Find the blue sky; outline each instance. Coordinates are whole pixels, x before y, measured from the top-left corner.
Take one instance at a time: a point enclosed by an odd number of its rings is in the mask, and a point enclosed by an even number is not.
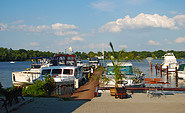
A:
[[[119,51],[124,48],[127,51],[145,51],[166,50],[185,50],[185,0],[0,0],[0,47],[3,47],[15,49],[38,50],[56,52],[63,51],[71,46],[74,51],[87,52],[92,51],[96,52],[101,51],[103,47],[105,51],[111,51],[109,44],[109,41],[113,43],[115,50]]]

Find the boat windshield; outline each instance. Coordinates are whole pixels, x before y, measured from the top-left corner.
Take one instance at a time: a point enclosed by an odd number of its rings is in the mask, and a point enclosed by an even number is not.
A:
[[[52,75],[57,74],[57,75],[62,73],[62,69],[53,69],[52,71]]]
[[[132,66],[120,66],[119,69],[121,73],[121,74],[132,75],[133,73]],[[108,66],[107,70],[108,69],[107,75],[114,75],[115,73],[113,69],[115,68],[112,66]]]
[[[44,69],[46,70],[42,70],[42,75],[49,75],[51,71],[51,69]]]
[[[72,75],[73,74],[73,70],[71,69],[64,69],[63,74]]]

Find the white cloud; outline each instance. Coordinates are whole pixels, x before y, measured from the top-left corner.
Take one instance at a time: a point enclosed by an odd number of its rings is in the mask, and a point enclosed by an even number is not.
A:
[[[178,43],[185,43],[185,37],[180,37],[176,39],[175,42]]]
[[[3,23],[0,23],[0,31],[5,31],[8,27],[8,25]]]
[[[46,25],[39,25],[41,26],[37,26],[37,27],[32,30],[34,30],[38,32],[46,31],[50,29],[50,26]]]
[[[79,36],[73,36],[72,39],[74,41],[83,41],[84,39]]]
[[[115,21],[108,22],[108,23],[102,26],[99,30],[101,32],[106,32],[104,31],[113,32],[121,32],[122,30],[129,29],[137,29],[150,27],[155,28],[166,28],[171,29],[173,30],[178,28],[175,26],[175,22],[174,19],[170,18],[168,18],[168,17],[164,15],[165,16],[161,16],[157,14],[152,15],[148,14],[140,13],[142,14],[137,15],[136,17],[132,18],[131,17],[127,15],[127,16],[124,17],[126,18],[120,18]]]
[[[158,42],[156,42],[152,40],[149,40],[148,43],[148,45],[153,45],[158,46],[162,45]]]
[[[30,42],[30,45],[33,46],[39,46],[40,44],[36,42]]]
[[[163,40],[169,44],[172,44],[172,42],[167,39],[165,39]]]
[[[113,10],[115,7],[115,6],[112,2],[106,1],[97,1],[99,2],[94,2],[91,4],[93,8],[95,8],[99,10],[108,12]]]
[[[83,41],[84,39],[79,36],[74,36],[71,38],[66,38],[62,41],[57,44],[62,45],[66,45],[72,43],[76,41]]]
[[[129,46],[125,45],[119,45],[120,48],[127,48]]]
[[[177,22],[179,26],[181,26],[185,28],[185,15],[178,15],[173,18],[173,19]]]
[[[46,25],[41,25],[34,27],[36,26],[19,25],[13,25],[12,24],[11,29],[21,30],[19,31],[33,32],[41,32],[50,30],[50,26]]]
[[[74,31],[67,31],[63,32],[59,31],[57,31],[53,34],[60,36],[73,35],[78,35],[78,32]]]
[[[57,23],[55,24],[50,25],[52,26],[52,29],[62,31],[63,30],[71,29],[75,29],[79,28],[74,25],[70,25],[66,24]]]
[[[18,30],[27,31],[26,29],[29,27],[26,25],[14,25],[9,28]]]
[[[40,25],[36,26],[28,25],[22,24],[24,25],[12,25],[9,27],[11,31],[12,30],[16,30],[28,32],[40,32],[51,33],[55,35],[61,36],[74,35],[78,35],[78,32],[74,30],[78,29],[78,27],[74,25],[70,25],[66,24],[56,23],[57,24],[47,25]],[[7,28],[7,24],[1,24],[0,22],[0,26],[2,31],[6,29],[4,28]]]

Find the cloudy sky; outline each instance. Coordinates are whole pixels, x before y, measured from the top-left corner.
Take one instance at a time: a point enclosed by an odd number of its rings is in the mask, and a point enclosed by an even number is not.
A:
[[[96,52],[101,51],[103,47],[105,51],[110,51],[109,42],[112,42],[117,51],[124,48],[127,51],[153,51],[161,49],[162,50],[181,50],[185,51],[185,0],[0,0],[0,47],[16,49],[36,50],[56,52],[63,51],[71,46],[74,52],[75,51],[87,52],[92,51]]]

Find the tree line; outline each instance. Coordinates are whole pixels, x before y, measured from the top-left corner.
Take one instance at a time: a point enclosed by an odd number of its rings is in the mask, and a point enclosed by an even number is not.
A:
[[[13,50],[10,48],[11,49],[6,48],[2,48],[1,46],[0,51],[0,61],[23,61],[30,60],[31,57],[51,57],[55,54],[54,53],[47,51],[48,52],[43,51],[45,52],[39,51],[29,50],[21,49],[17,50]]]
[[[124,51],[121,51],[121,55],[120,55],[122,59],[129,60],[135,60],[146,59],[147,57],[151,57],[155,59],[162,59],[165,54],[168,53],[174,53],[174,55],[175,55],[177,59],[184,59],[185,57],[185,51],[176,51],[172,50],[168,51],[159,50],[157,51],[152,52],[148,51],[139,51],[141,52],[135,51],[128,52]],[[100,52],[95,53],[91,51],[89,53],[81,52],[77,52],[73,53],[75,54],[82,59],[85,59],[98,56],[102,56],[103,54],[103,53],[99,51]],[[109,57],[113,55],[112,51],[104,51],[104,58],[106,59],[110,59]],[[120,51],[115,51],[115,55],[114,55],[117,59],[118,57],[118,56],[120,53]]]
[[[51,57],[55,55],[56,54],[64,54],[63,52],[57,53],[55,53],[47,51],[41,52],[43,51],[26,50],[24,49],[14,50],[6,48],[2,48],[1,46],[0,51],[0,61],[23,61],[30,60],[31,57]],[[142,59],[146,59],[148,57],[153,57],[155,59],[162,59],[164,55],[165,54],[171,52],[175,55],[177,59],[184,59],[185,57],[185,51],[176,51],[172,50],[168,51],[159,50],[157,51],[152,52],[148,51],[129,51],[131,52],[121,51],[115,51],[115,55],[114,56],[117,58],[120,53],[121,58],[127,60],[131,60],[135,59],[137,60]],[[99,56],[103,56],[103,53],[105,59],[110,59],[109,57],[113,55],[113,54],[112,51],[104,51],[104,53],[101,52],[100,51],[95,53],[96,52],[91,51],[87,53],[83,52],[78,52],[73,52],[73,54],[77,55],[77,57],[83,60],[87,60],[87,58],[95,57]]]

